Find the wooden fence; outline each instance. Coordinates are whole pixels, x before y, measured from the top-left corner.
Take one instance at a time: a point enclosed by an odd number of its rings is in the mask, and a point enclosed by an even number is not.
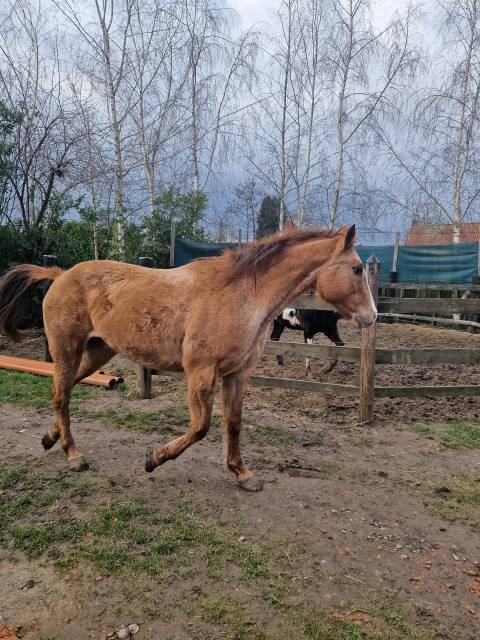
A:
[[[374,384],[375,365],[423,365],[454,364],[480,365],[480,349],[410,349],[400,348],[392,349],[376,348],[376,326],[361,330],[361,347],[342,347],[267,341],[264,352],[272,356],[277,355],[298,358],[310,358],[336,360],[359,363],[359,385],[351,385],[263,376],[252,376],[251,385],[325,393],[359,398],[360,422],[370,422],[373,418],[374,398],[391,397],[439,396],[443,397],[480,396],[480,385],[444,386],[400,386],[379,387]],[[378,284],[378,278],[380,263],[373,255],[366,262],[368,280],[380,314],[408,314],[442,315],[461,314],[472,315],[480,313],[480,299],[412,297],[388,297],[384,295],[377,298],[378,293],[397,288],[417,290],[480,290],[480,285],[465,286],[439,285],[432,287],[425,285]],[[184,374],[164,371],[151,371],[139,368],[138,380],[139,396],[143,398],[151,397],[151,374],[178,377]],[[291,307],[303,309],[332,309],[329,305],[315,295],[302,295],[290,303]],[[142,262],[146,267],[151,265]]]

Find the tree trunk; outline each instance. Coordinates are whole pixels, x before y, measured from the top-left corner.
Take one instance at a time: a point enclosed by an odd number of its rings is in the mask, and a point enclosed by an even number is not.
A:
[[[279,196],[280,200],[279,219],[279,230],[283,232],[285,220],[285,214],[286,168],[286,123],[287,107],[288,85],[291,69],[291,41],[292,27],[291,0],[288,0],[288,18],[287,47],[285,57],[285,69],[282,96],[282,115],[281,134],[280,183]]]
[[[118,253],[119,260],[125,261],[124,220],[124,174],[121,141],[121,128],[118,116],[116,97],[116,92],[112,75],[110,45],[109,34],[103,17],[97,3],[97,11],[102,31],[102,35],[104,48],[104,58],[106,81],[110,120],[113,133],[115,161],[115,206],[117,229]]]
[[[200,191],[200,179],[198,155],[198,134],[197,111],[197,90],[196,63],[192,61],[192,148],[193,174],[194,189],[197,193]]]

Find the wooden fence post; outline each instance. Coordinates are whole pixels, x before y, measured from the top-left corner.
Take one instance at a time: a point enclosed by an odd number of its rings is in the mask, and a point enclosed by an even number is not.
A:
[[[176,228],[175,221],[171,222],[170,246],[170,256],[169,265],[172,269],[175,265],[175,248]]]
[[[374,379],[375,355],[376,322],[372,326],[362,329],[359,392],[359,402],[360,422],[372,422],[373,418],[374,398]],[[366,260],[367,277],[369,285],[375,304],[377,304],[378,292],[378,284],[380,263],[376,256],[371,256]]]
[[[137,375],[137,387],[138,397],[142,399],[151,399],[152,381],[152,373],[150,369],[138,366]],[[154,260],[150,257],[139,257],[139,265],[142,266],[152,268],[154,267]]]
[[[57,265],[57,256],[53,255],[42,255],[42,263],[43,267],[49,267]],[[49,349],[48,340],[45,334],[45,362],[52,362],[52,358]],[[44,299],[48,290],[50,286],[50,283],[44,283],[42,287],[42,295]]]

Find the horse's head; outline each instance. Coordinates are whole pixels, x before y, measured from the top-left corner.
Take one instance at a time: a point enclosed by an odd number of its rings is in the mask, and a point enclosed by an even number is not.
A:
[[[366,271],[363,264],[354,248],[355,236],[355,225],[349,228],[345,225],[342,229],[331,257],[319,270],[315,288],[317,293],[326,301],[334,306],[342,316],[352,320],[360,328],[369,326],[376,321],[377,311],[368,285]]]

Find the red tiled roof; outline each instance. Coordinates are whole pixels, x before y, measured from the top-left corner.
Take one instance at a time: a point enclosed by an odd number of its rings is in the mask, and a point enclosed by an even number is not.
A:
[[[405,245],[444,245],[453,243],[453,224],[423,224],[413,223],[406,235]],[[471,223],[463,223],[461,228],[460,237],[460,243],[476,242],[480,241],[480,222],[473,222]]]

